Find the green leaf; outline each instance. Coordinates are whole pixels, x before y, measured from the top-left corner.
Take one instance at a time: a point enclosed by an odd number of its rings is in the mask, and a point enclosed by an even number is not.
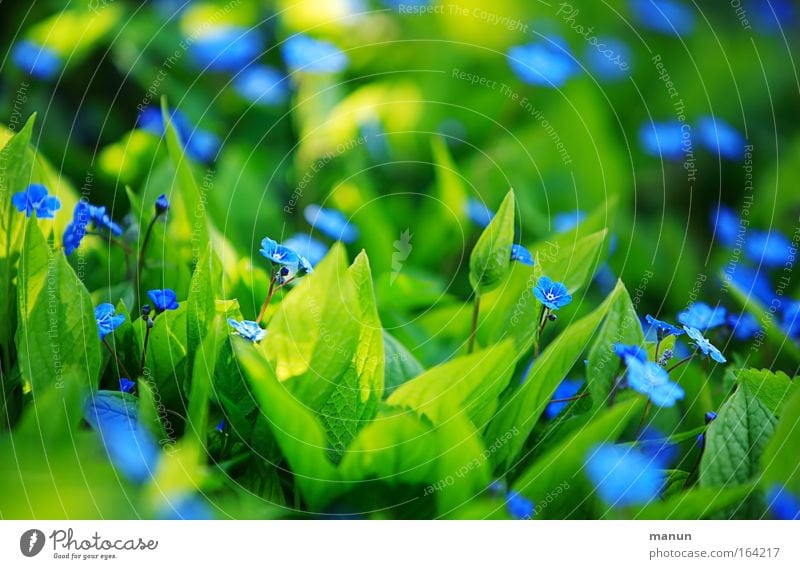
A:
[[[775,428],[774,435],[763,452],[761,463],[763,467],[763,480],[764,488],[768,488],[774,484],[785,486],[796,495],[800,495],[800,469],[798,465],[797,451],[800,446],[800,390],[794,389],[791,396],[782,409],[781,417]]]
[[[754,487],[751,483],[722,489],[714,488],[694,488],[688,491],[676,495],[664,501],[652,502],[637,512],[634,519],[657,520],[698,520],[714,516],[744,501],[752,494]]]
[[[794,392],[798,390],[798,379],[793,380],[787,375],[780,371],[775,372],[765,369],[760,370],[752,369],[748,369],[737,372],[737,380],[741,383],[746,384],[750,390],[771,413],[780,416],[780,411],[786,400],[790,399]]]
[[[97,388],[101,361],[98,331],[89,295],[61,252],[52,253],[36,223],[30,219],[26,225],[23,250],[19,270],[19,326],[17,332],[17,354],[22,377],[30,386],[33,401],[27,419],[39,423],[34,428],[41,429],[60,440],[81,423],[83,399],[89,391]]]
[[[534,323],[540,314],[540,305],[532,293],[541,270],[537,263],[533,267],[520,263],[512,263],[508,276],[501,286],[481,297],[477,338],[479,346],[488,346],[509,338],[513,339],[519,351],[528,351],[533,344],[538,330]],[[533,253],[538,258],[538,252]]]
[[[511,466],[513,459],[517,456],[551,398],[556,388],[582,355],[613,303],[624,288],[620,280],[614,290],[597,309],[568,327],[554,340],[550,343],[533,365],[524,384],[520,388],[509,393],[508,397],[500,404],[500,410],[491,422],[488,432],[489,440],[510,432],[515,433],[514,437],[497,452],[495,459],[497,465]]]
[[[223,344],[228,341],[227,324],[222,317],[217,315],[204,338],[201,349],[196,352],[189,395],[186,431],[184,438],[185,443],[195,446],[199,455],[205,456],[207,429],[208,431],[208,410],[214,376],[220,350]]]
[[[387,397],[393,393],[396,388],[424,372],[424,368],[408,349],[391,334],[387,331],[383,329],[384,357],[385,362],[384,383],[384,396]]]
[[[196,349],[201,343],[216,313],[216,296],[215,291],[222,278],[222,267],[213,249],[209,246],[195,267],[190,283],[190,289],[186,304],[187,308],[187,344],[187,377],[192,377],[192,367],[194,363]]]
[[[496,288],[506,276],[510,265],[511,248],[513,244],[514,234],[515,203],[513,191],[509,191],[499,208],[497,213],[478,239],[470,257],[470,272],[469,277],[471,285],[476,294],[483,294]]]
[[[555,253],[547,254],[540,251],[539,256],[542,273],[557,281],[563,282],[573,294],[589,282],[599,264],[605,257],[605,252],[608,247],[608,230],[604,229],[573,241],[560,244]]]

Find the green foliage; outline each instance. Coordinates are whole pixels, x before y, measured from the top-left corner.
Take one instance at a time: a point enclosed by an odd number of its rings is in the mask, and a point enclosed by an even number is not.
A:
[[[470,282],[476,294],[482,294],[498,287],[507,273],[509,268],[514,234],[515,203],[514,192],[510,191],[503,200],[495,216],[483,232],[477,242],[470,257]]]

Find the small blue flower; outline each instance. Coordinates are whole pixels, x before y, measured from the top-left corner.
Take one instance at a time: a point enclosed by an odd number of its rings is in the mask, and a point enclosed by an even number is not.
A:
[[[587,475],[595,487],[601,499],[611,506],[622,507],[645,504],[658,497],[664,485],[665,480],[663,472],[652,458],[633,448],[612,444],[602,444],[592,448],[588,454],[585,467]]]
[[[179,308],[179,304],[176,299],[176,292],[170,289],[156,289],[146,292],[156,310],[157,313],[163,312],[167,310],[175,310]]]
[[[659,468],[668,468],[677,457],[679,452],[679,446],[671,441],[662,433],[653,427],[647,426],[637,438],[638,447],[645,455],[650,457]]]
[[[296,267],[299,262],[298,254],[293,251],[271,239],[266,236],[261,243],[260,253],[275,265],[290,267]]]
[[[215,426],[215,430],[220,431],[218,432],[223,432],[225,428],[225,419],[223,419]]]
[[[523,246],[518,244],[513,244],[511,248],[511,260],[516,261],[529,266],[534,266],[534,260],[532,255],[530,251]]]
[[[180,496],[171,498],[162,505],[158,510],[156,514],[157,518],[163,520],[214,520],[215,517],[208,504],[197,495],[192,493],[186,493]]]
[[[98,328],[100,339],[103,340],[107,335],[111,333],[122,324],[125,320],[124,314],[116,315],[114,305],[109,303],[101,303],[95,309],[95,316]]]
[[[765,269],[761,269],[757,270],[743,264],[738,264],[735,268],[733,274],[729,275],[730,281],[749,297],[754,297],[767,307],[771,304],[776,295],[768,278]]]
[[[115,223],[106,212],[106,206],[95,206],[87,203],[89,218],[97,230],[106,230],[116,236],[122,235],[122,227]]]
[[[781,520],[800,520],[800,498],[788,490],[787,488],[777,483],[770,487],[766,497],[769,504],[769,508],[775,518]]]
[[[512,490],[508,492],[506,505],[509,513],[512,518],[519,520],[531,519],[534,514],[534,507],[533,503],[518,492]]]
[[[777,267],[782,266],[788,262],[792,255],[792,244],[790,240],[781,233],[775,230],[767,232],[755,231],[750,233],[745,243],[744,250],[745,254],[753,261],[766,267]]]
[[[627,364],[629,358],[638,360],[643,362],[647,360],[647,351],[642,346],[636,345],[628,345],[620,343],[615,343],[613,347],[615,354],[623,360]]]
[[[790,28],[795,24],[796,14],[795,7],[790,0],[771,0],[767,2],[764,0],[749,0],[745,5],[748,15],[753,23],[755,28],[761,33],[772,34],[780,34],[781,30],[785,31]]]
[[[136,386],[136,382],[131,380],[127,378],[119,378],[119,387],[121,392],[128,393],[132,392]]]
[[[534,289],[534,296],[545,306],[551,310],[557,310],[567,305],[572,301],[572,297],[568,292],[566,285],[560,282],[555,282],[546,276],[542,276],[538,280]]]
[[[649,155],[671,159],[679,159],[683,157],[686,150],[691,148],[690,129],[684,130],[683,124],[678,121],[669,121],[667,122],[647,122],[639,129],[639,139],[644,151]]]
[[[695,126],[698,142],[712,152],[723,158],[734,160],[739,159],[744,153],[746,142],[744,138],[733,126],[718,118],[711,116],[704,116],[699,118]]]
[[[313,267],[311,263],[306,258],[302,256],[298,256],[298,263],[296,273],[299,277],[313,272]]]
[[[580,390],[584,383],[583,380],[564,379],[555,390],[552,399],[558,400],[563,399],[567,399],[575,396]],[[551,420],[560,414],[569,403],[566,401],[552,402],[548,404],[545,410],[545,416]]]
[[[244,68],[260,56],[264,49],[264,43],[263,39],[257,30],[233,26],[220,26],[195,40],[191,45],[189,51],[191,59],[197,68],[221,72],[236,72]]]
[[[275,106],[283,104],[288,99],[290,92],[289,80],[279,71],[272,67],[264,65],[252,65],[237,75],[233,81],[233,86],[237,93],[245,99],[257,105]]]
[[[643,27],[668,35],[684,35],[692,32],[695,25],[695,16],[693,11],[686,5],[674,0],[631,0],[631,7],[634,17]]]
[[[288,68],[294,71],[313,73],[336,73],[344,70],[348,64],[348,57],[333,44],[329,42],[315,39],[303,34],[297,34],[288,38],[282,45],[282,54]]]
[[[727,315],[724,307],[720,306],[713,308],[703,302],[694,302],[685,310],[678,314],[677,320],[681,325],[704,330],[714,328],[725,324]]]
[[[228,322],[235,330],[239,335],[246,339],[256,343],[263,339],[266,335],[267,331],[261,328],[257,322],[246,320],[239,322],[229,317]]]
[[[523,82],[533,85],[548,87],[560,87],[569,79],[579,72],[579,67],[564,40],[557,36],[553,35],[543,40],[513,47],[508,50],[507,59],[512,70]]]
[[[86,233],[86,228],[90,221],[90,206],[83,201],[79,201],[76,205],[73,214],[73,220],[67,226],[62,240],[64,248],[65,255],[71,255],[80,245]]]
[[[300,234],[298,233],[287,239],[281,245],[297,253],[299,257],[306,259],[311,266],[316,266],[328,253],[329,247],[324,243],[307,234]]]
[[[164,193],[158,196],[155,202],[155,210],[157,215],[160,215],[168,211],[170,205],[167,197]]]
[[[174,109],[170,113],[170,119],[181,142],[188,156],[195,160],[206,163],[213,161],[219,151],[221,143],[217,136],[207,131],[195,127],[184,113]],[[165,126],[160,108],[152,106],[143,109],[137,120],[137,127],[162,137],[165,132]]]
[[[575,211],[558,213],[553,216],[553,230],[557,233],[562,233],[570,230],[579,225],[586,218],[586,213],[576,209]]]
[[[40,184],[33,183],[29,185],[25,191],[15,193],[12,197],[12,205],[20,212],[25,211],[26,217],[30,217],[34,211],[39,219],[49,218],[53,218],[56,210],[60,209],[60,201],[54,196],[49,196],[46,187]]]
[[[787,335],[792,338],[796,338],[800,336],[800,302],[790,301],[784,308],[781,323],[781,327]]]
[[[356,227],[350,223],[342,213],[336,210],[323,208],[315,204],[311,204],[305,208],[304,213],[305,218],[311,226],[330,238],[335,240],[339,240],[345,243],[351,243],[357,239],[358,235],[358,231]]]
[[[654,327],[656,331],[657,339],[662,340],[670,336],[679,336],[683,334],[683,330],[664,321],[659,320],[648,314],[646,318],[647,323]]]
[[[757,335],[762,329],[761,325],[757,318],[750,313],[745,312],[740,314],[728,314],[727,321],[727,325],[731,328],[735,338],[741,341],[745,341],[751,339]]]
[[[630,357],[626,362],[628,366],[627,383],[633,390],[648,396],[652,403],[659,407],[673,407],[678,400],[683,399],[685,394],[683,389],[676,383],[670,380],[668,372],[655,362],[643,361]]]
[[[493,218],[495,214],[486,204],[479,200],[472,198],[467,200],[465,207],[468,218],[478,225],[483,228],[487,227]]]
[[[711,218],[711,227],[720,242],[727,247],[734,247],[742,227],[741,221],[734,211],[730,208],[721,204],[716,210],[712,211]]]
[[[709,424],[714,421],[717,417],[717,413],[713,411],[710,411],[705,414],[705,420],[706,424]]]
[[[694,342],[697,347],[701,350],[703,354],[711,357],[711,358],[719,363],[724,363],[727,361],[720,351],[707,339],[703,335],[698,329],[692,327],[684,326],[684,328],[687,334]]]
[[[61,69],[62,65],[61,58],[51,49],[37,44],[29,40],[23,40],[16,43],[12,49],[11,58],[15,66],[27,74],[36,79],[43,80],[47,80],[51,79],[57,75]]]
[[[616,38],[608,37],[597,38],[596,44],[587,46],[585,57],[588,67],[592,73],[604,81],[618,81],[630,76],[632,56],[631,50],[626,43]]]

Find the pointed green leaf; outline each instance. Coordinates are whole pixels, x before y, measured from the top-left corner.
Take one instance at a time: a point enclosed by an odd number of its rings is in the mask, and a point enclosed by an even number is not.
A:
[[[504,199],[495,216],[480,236],[472,252],[470,259],[470,282],[474,291],[479,294],[491,291],[499,285],[505,277],[509,269],[511,252],[514,236],[515,203],[513,191],[510,191]]]

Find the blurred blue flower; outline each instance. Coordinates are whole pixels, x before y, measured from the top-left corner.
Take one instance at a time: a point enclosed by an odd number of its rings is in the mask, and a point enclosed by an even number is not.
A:
[[[520,80],[528,84],[549,87],[560,87],[569,79],[579,72],[579,67],[564,40],[556,35],[551,35],[543,40],[512,47],[508,50],[507,56],[510,67]]]
[[[264,41],[260,34],[257,30],[234,26],[220,26],[199,37],[190,45],[189,52],[191,60],[197,68],[223,72],[236,72],[242,69],[259,57],[264,50]]]
[[[796,22],[796,10],[791,0],[752,0],[748,0],[745,5],[748,14],[756,29],[762,33],[780,33],[782,28],[785,34]]]
[[[654,327],[656,331],[657,339],[662,340],[670,336],[679,336],[683,334],[683,330],[664,321],[655,318],[648,314],[646,318],[647,323]]]
[[[668,468],[678,455],[679,447],[676,443],[671,442],[666,436],[657,429],[647,426],[643,430],[637,438],[638,446],[642,453],[650,457],[659,468]]]
[[[304,258],[309,262],[311,266],[315,266],[324,258],[330,248],[324,243],[307,234],[302,234],[298,233],[287,239],[281,245],[297,253],[299,257]]]
[[[255,343],[259,342],[261,340],[266,336],[267,331],[261,328],[257,322],[246,320],[239,322],[229,317],[228,322],[240,336]]]
[[[122,314],[116,315],[114,305],[110,303],[101,303],[95,309],[95,316],[98,328],[100,339],[103,340],[105,336],[111,333],[125,321],[125,316]]]
[[[704,116],[699,118],[695,126],[698,142],[712,152],[726,159],[735,160],[740,158],[744,153],[746,141],[742,135],[730,124],[716,117],[710,116]]]
[[[315,204],[311,204],[304,209],[304,217],[312,227],[332,239],[341,241],[345,243],[351,243],[357,239],[358,235],[358,230],[353,224],[349,223],[346,217],[340,212],[336,210],[323,208]]]
[[[645,504],[658,497],[664,485],[664,475],[652,458],[633,448],[612,444],[602,444],[592,448],[588,454],[586,462],[586,472],[602,500],[611,506],[622,507]]]
[[[552,398],[553,400],[567,399],[575,396],[580,390],[584,383],[583,380],[564,379],[558,386],[555,391]],[[569,403],[565,400],[560,402],[552,402],[548,404],[545,410],[545,417],[551,420],[560,414]]]
[[[265,236],[261,243],[260,253],[272,263],[275,265],[291,267],[296,267],[299,261],[298,255],[292,250]]]
[[[538,280],[534,290],[534,296],[545,306],[551,310],[557,310],[567,305],[572,301],[572,297],[568,292],[566,285],[560,282],[555,282],[547,276],[541,276]]]
[[[122,227],[111,219],[109,215],[106,212],[106,206],[96,206],[91,204],[87,204],[89,217],[96,229],[101,230],[106,230],[116,236],[122,235]]]
[[[791,492],[785,487],[775,482],[768,491],[766,498],[774,518],[781,520],[800,520],[800,498]]]
[[[160,215],[168,211],[169,207],[169,201],[165,193],[158,196],[155,202],[155,210],[157,215]]]
[[[88,397],[84,411],[84,418],[100,438],[112,463],[126,478],[136,483],[142,483],[149,479],[155,471],[160,455],[159,448],[150,432],[139,422],[136,401],[117,392],[99,391]]]
[[[642,346],[636,345],[628,345],[617,342],[613,345],[613,349],[616,355],[622,359],[627,364],[629,358],[643,362],[647,360],[647,351]]]
[[[727,324],[732,330],[734,337],[738,340],[743,341],[748,340],[754,337],[760,332],[762,328],[757,318],[748,312],[738,314],[729,313],[727,317]]]
[[[534,507],[533,503],[518,492],[512,490],[508,492],[506,504],[509,513],[512,518],[519,520],[531,519],[534,514]]]
[[[666,122],[647,122],[639,129],[639,139],[644,151],[653,156],[669,159],[680,159],[691,145],[690,129],[686,129],[685,135],[683,123],[676,121],[668,121]]]
[[[218,432],[223,432],[225,427],[225,419],[223,419],[215,426],[215,430],[220,431]]]
[[[675,0],[631,0],[631,7],[634,17],[641,26],[662,33],[672,35],[684,35],[692,32],[695,25],[695,13],[688,5]]]
[[[777,230],[772,230],[768,232],[758,231],[751,232],[745,243],[744,252],[752,261],[770,268],[782,266],[789,260],[792,255],[792,244],[790,240]]]
[[[173,498],[165,502],[158,510],[156,517],[162,520],[211,520],[215,519],[213,514],[207,503],[195,494],[185,494],[175,498]]]
[[[740,219],[732,209],[724,205],[720,205],[716,210],[712,210],[711,217],[711,226],[718,240],[727,247],[731,247],[735,246],[738,236],[742,227]]]
[[[720,351],[707,339],[703,335],[698,329],[687,326],[683,326],[687,334],[694,342],[704,355],[710,356],[711,358],[719,363],[724,363],[727,361]]]
[[[180,141],[189,157],[195,160],[206,163],[213,161],[219,151],[221,143],[217,136],[207,131],[195,127],[184,113],[173,108],[170,112],[171,121]],[[162,137],[165,132],[165,125],[160,107],[150,106],[144,108],[137,118],[137,127]]]
[[[565,232],[572,229],[581,223],[586,218],[586,213],[576,209],[575,211],[558,213],[553,216],[553,230],[557,233]]]
[[[676,383],[670,380],[668,372],[655,362],[641,360],[634,358],[630,358],[626,360],[628,366],[627,383],[633,390],[648,396],[652,403],[659,407],[670,407],[683,398],[685,394],[683,389]]]
[[[45,186],[37,183],[32,183],[23,191],[15,193],[12,197],[12,205],[20,212],[25,211],[26,217],[30,217],[34,211],[38,219],[53,218],[56,210],[60,209],[61,204],[58,198],[54,196],[49,196]]]
[[[471,197],[466,203],[466,214],[473,222],[483,228],[487,227],[493,218],[495,214],[486,204],[479,200]]]
[[[342,71],[348,66],[348,58],[343,52],[330,42],[315,39],[303,34],[298,34],[288,37],[281,47],[283,56],[288,68],[294,71],[313,73],[333,73]]]
[[[21,40],[14,45],[11,52],[11,59],[14,65],[21,70],[32,77],[39,80],[49,80],[56,76],[60,71],[62,67],[62,62],[60,57],[51,49],[47,47],[41,46],[29,40]]]
[[[511,248],[511,261],[516,261],[526,265],[533,266],[534,264],[534,260],[532,255],[530,251],[523,246],[519,244],[513,244]]]
[[[781,327],[787,335],[792,338],[796,338],[800,337],[800,302],[795,301],[791,301],[784,306],[781,322]]]
[[[175,310],[179,308],[179,304],[176,299],[176,292],[170,289],[155,289],[147,292],[147,294],[156,310],[158,314],[167,310]]]
[[[772,286],[764,271],[754,269],[743,264],[738,264],[735,268],[733,273],[730,277],[731,282],[747,296],[756,298],[764,305],[770,305],[775,296]]]
[[[233,86],[237,93],[245,99],[255,104],[269,106],[275,106],[283,104],[288,99],[290,92],[289,80],[276,68],[265,65],[252,65],[237,75],[233,81]]]
[[[710,411],[705,414],[705,420],[706,424],[709,424],[714,421],[717,417],[717,413],[713,411]]]
[[[685,310],[679,313],[677,318],[680,325],[696,328],[700,330],[705,330],[717,327],[725,324],[727,315],[724,307],[718,306],[714,308],[703,302],[694,302]]]
[[[62,239],[65,255],[71,255],[79,246],[86,233],[86,229],[90,219],[89,205],[83,201],[79,201],[76,205],[73,214],[73,220],[67,225]]]
[[[597,38],[597,44],[587,46],[585,57],[587,66],[591,72],[603,81],[618,81],[631,75],[631,69],[632,53],[628,45],[621,39],[610,37]]]
[[[127,378],[119,378],[119,387],[121,392],[128,393],[132,392],[136,386],[136,382],[131,380]]]

